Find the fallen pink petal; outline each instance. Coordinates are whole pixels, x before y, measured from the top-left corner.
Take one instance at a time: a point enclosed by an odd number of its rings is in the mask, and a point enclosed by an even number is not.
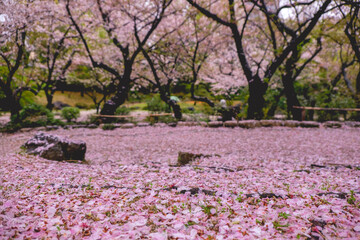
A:
[[[305,239],[311,237],[323,239],[358,239],[360,235],[360,188],[359,153],[360,133],[359,129],[327,129],[275,128],[241,129],[189,127],[166,128],[146,127],[130,129],[118,129],[108,133],[100,129],[88,130],[56,130],[54,134],[72,139],[85,141],[87,145],[86,163],[75,163],[49,160],[23,153],[19,147],[34,133],[3,134],[1,138],[6,154],[0,156],[0,239],[51,238],[66,239],[70,238],[81,239],[147,238],[152,239],[292,239],[296,238]],[[182,166],[177,165],[179,151],[208,155]]]

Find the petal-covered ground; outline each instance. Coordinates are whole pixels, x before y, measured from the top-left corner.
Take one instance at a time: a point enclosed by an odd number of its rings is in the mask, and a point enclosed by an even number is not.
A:
[[[273,128],[241,129],[189,127],[165,128],[147,127],[130,129],[118,129],[111,131],[78,129],[74,130],[58,130],[50,133],[86,141],[88,149],[86,154],[87,164],[72,163],[52,161],[24,154],[20,149],[21,145],[36,132],[0,135],[0,239],[239,239],[360,239],[360,129],[307,129]],[[212,156],[201,158],[186,166],[176,167],[178,151],[206,154]]]

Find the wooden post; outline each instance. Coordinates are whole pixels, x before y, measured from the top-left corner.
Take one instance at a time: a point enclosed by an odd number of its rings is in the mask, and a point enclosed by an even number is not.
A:
[[[301,117],[302,121],[305,121],[306,115],[306,109],[301,109]]]

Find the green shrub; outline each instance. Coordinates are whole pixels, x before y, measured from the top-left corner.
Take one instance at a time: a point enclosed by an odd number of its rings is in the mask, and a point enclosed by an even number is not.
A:
[[[330,121],[338,121],[340,116],[340,114],[336,111],[318,111],[317,113],[318,119],[317,117],[317,121],[321,122]]]
[[[61,110],[61,117],[62,117],[68,121],[66,122],[71,122],[72,120],[76,120],[80,115],[80,110],[78,108],[74,107],[66,107]]]
[[[354,121],[360,121],[360,112],[350,112],[350,115],[348,119]]]
[[[83,103],[76,103],[75,106],[76,107],[80,109],[91,109],[92,107],[93,106]]]
[[[147,104],[147,105],[146,109],[152,112],[170,112],[170,108],[169,107],[166,103],[162,101],[159,95],[154,95],[152,99],[146,102]]]
[[[115,112],[115,115],[128,115],[131,111],[131,109],[124,106],[121,106],[117,108]]]
[[[16,123],[10,122],[8,123],[4,126],[5,127],[0,128],[0,132],[2,132],[13,133],[22,128],[22,125],[20,123]]]
[[[216,110],[215,107],[212,107],[206,104],[205,104],[201,110],[200,112],[201,112],[207,115],[212,115],[216,114]]]
[[[18,123],[23,127],[34,127],[50,125],[54,125],[58,122],[54,118],[54,114],[50,112],[47,108],[41,105],[37,104],[32,104],[25,106],[19,113],[19,115],[12,116],[11,118],[11,122],[14,123]]]
[[[129,115],[129,114],[131,111],[131,109],[124,106],[121,106],[117,108],[115,112],[115,115],[120,115],[122,116]],[[109,121],[119,123],[123,123],[128,122],[128,119],[124,118],[116,118],[112,119],[107,120]]]
[[[172,116],[148,116],[147,118],[146,116],[146,121],[153,125],[153,124],[158,123],[168,123],[177,122],[177,120]]]
[[[117,127],[115,125],[111,124],[104,124],[102,127],[103,130],[113,130]]]
[[[101,121],[98,116],[94,115],[89,115],[87,121],[91,124],[95,124],[97,125],[101,123]]]

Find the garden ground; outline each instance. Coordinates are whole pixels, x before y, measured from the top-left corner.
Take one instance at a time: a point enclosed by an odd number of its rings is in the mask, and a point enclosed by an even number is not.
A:
[[[36,132],[0,134],[0,238],[11,238],[108,239],[271,239],[313,238],[318,239],[360,239],[360,129],[354,128],[331,129],[273,128],[244,129],[188,127],[138,127],[131,129],[118,129],[111,131],[88,129],[57,130],[50,133],[75,139],[87,142],[86,164],[51,161],[24,154],[19,147]],[[179,151],[211,155],[199,159],[189,165],[176,166]]]

